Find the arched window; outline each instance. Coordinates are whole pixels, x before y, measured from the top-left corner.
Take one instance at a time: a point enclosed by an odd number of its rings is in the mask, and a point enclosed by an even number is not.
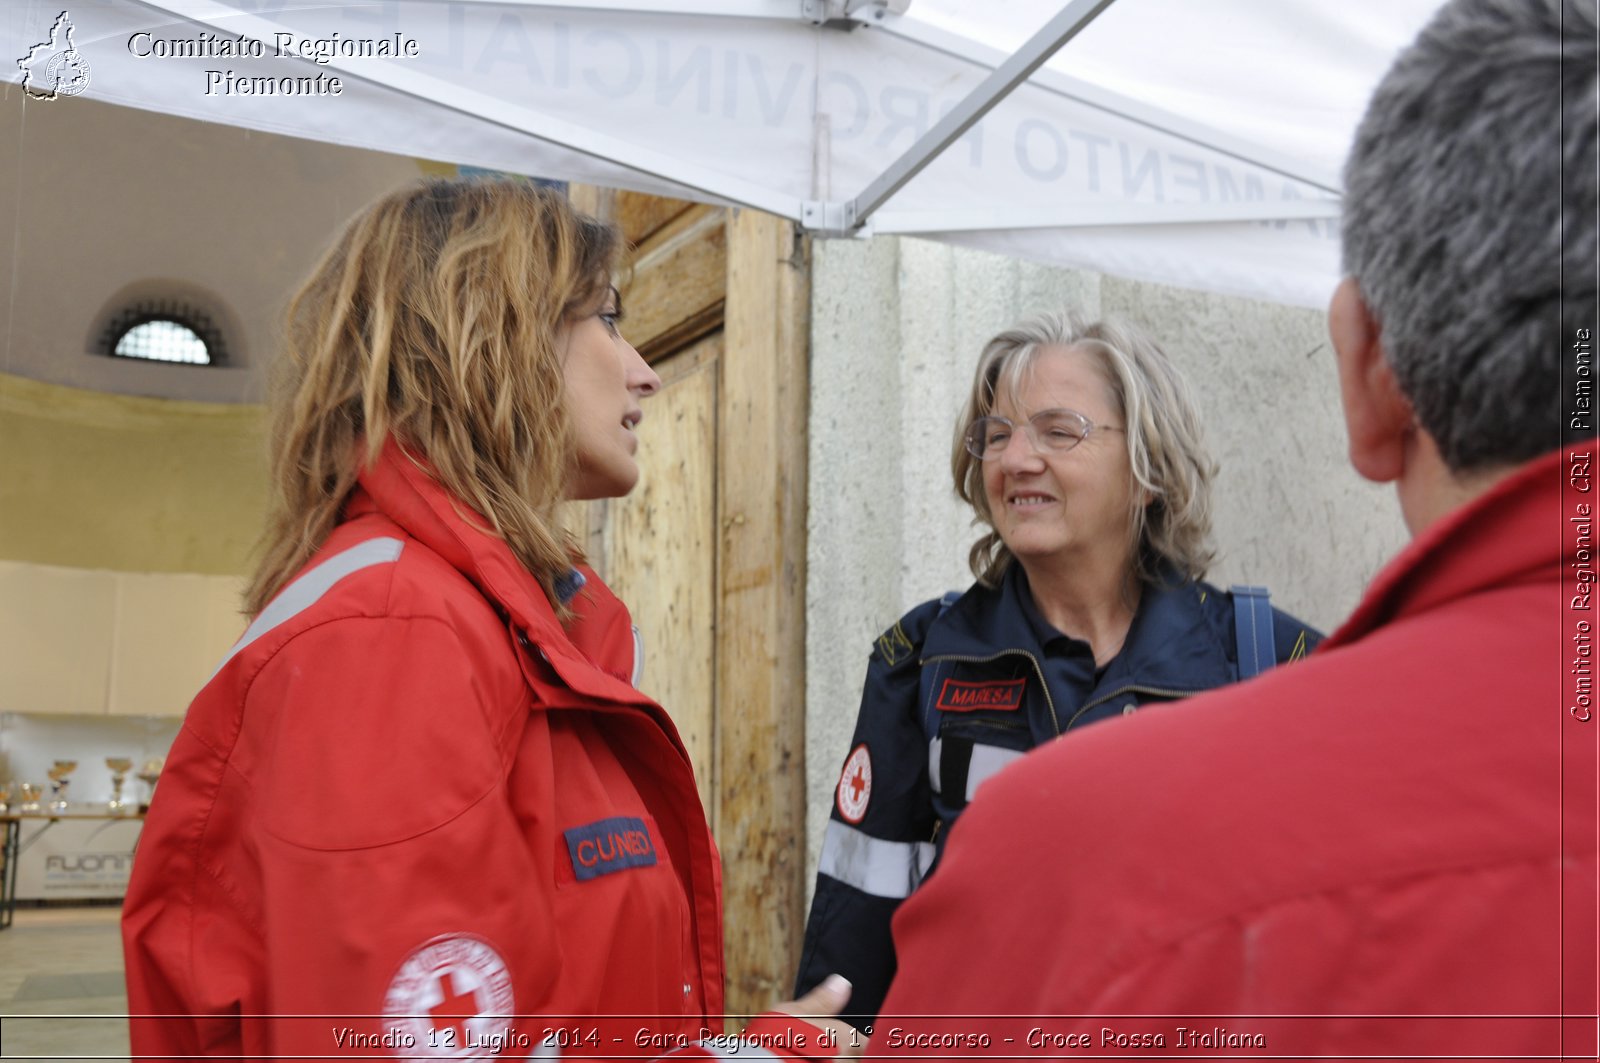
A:
[[[145,300],[134,304],[115,315],[104,334],[103,352],[109,356],[165,362],[201,365],[220,365],[226,360],[222,335],[207,315],[183,303],[169,300]]]

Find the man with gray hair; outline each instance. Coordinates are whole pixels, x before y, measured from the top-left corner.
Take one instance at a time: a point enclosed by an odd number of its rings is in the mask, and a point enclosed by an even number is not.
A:
[[[1593,710],[1595,448],[1597,33],[1595,0],[1451,0],[1396,62],[1374,94],[1346,166],[1345,271],[1328,313],[1353,467],[1365,478],[1394,485],[1413,542],[1377,576],[1351,618],[1303,664],[1191,700],[1183,712],[1137,714],[1031,754],[991,780],[952,832],[940,872],[904,906],[894,926],[900,969],[872,1037],[872,1054],[1252,1054],[1346,1058],[1381,1056],[1596,1057],[1597,733]]]

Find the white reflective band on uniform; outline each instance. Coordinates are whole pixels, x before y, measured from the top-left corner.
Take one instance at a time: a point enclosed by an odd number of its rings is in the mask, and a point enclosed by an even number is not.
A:
[[[634,658],[632,671],[631,684],[637,690],[644,674],[644,643],[640,629],[637,625],[632,625],[632,630],[634,653]]]
[[[968,802],[972,801],[982,783],[986,781],[1008,764],[1024,755],[1024,751],[1015,750],[980,744],[973,744],[968,771],[965,797]]]
[[[820,872],[871,895],[893,899],[905,899],[917,888],[935,858],[935,848],[930,842],[895,842],[873,837],[844,823],[835,820],[829,822],[819,863]]]
[[[391,563],[399,559],[404,543],[398,539],[385,537],[368,540],[331,557],[305,573],[284,588],[255,619],[212,674],[213,678],[235,656],[256,640],[311,606],[341,579],[359,570],[376,564]]]
[[[931,789],[936,794],[942,794],[941,762],[942,758],[942,737],[934,737],[929,744],[929,773]]]

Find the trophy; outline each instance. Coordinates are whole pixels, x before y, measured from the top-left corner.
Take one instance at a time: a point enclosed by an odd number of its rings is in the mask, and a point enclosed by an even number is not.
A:
[[[48,809],[52,812],[65,812],[68,807],[67,792],[70,773],[76,769],[78,763],[73,760],[61,760],[57,759],[46,773],[52,781],[52,794]]]
[[[16,808],[19,813],[35,814],[41,811],[39,801],[42,791],[41,787],[36,784],[27,782],[18,782],[22,803]]]
[[[122,797],[125,779],[134,764],[130,757],[106,757],[105,764],[112,773],[113,793],[107,806],[109,815],[122,815],[129,809],[129,804]]]
[[[136,777],[147,786],[147,791],[144,803],[141,807],[147,810],[153,798],[153,793],[159,776],[164,766],[164,758],[147,758]]]

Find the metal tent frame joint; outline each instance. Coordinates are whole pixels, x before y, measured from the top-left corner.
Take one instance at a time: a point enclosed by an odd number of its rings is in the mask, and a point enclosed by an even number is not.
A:
[[[800,17],[804,20],[825,28],[852,30],[859,26],[881,21],[887,15],[903,15],[908,10],[911,0],[800,0]]]
[[[874,228],[870,220],[857,220],[855,201],[807,200],[802,203],[799,222],[803,228],[812,235],[823,237],[848,237],[865,238],[873,235]]]

